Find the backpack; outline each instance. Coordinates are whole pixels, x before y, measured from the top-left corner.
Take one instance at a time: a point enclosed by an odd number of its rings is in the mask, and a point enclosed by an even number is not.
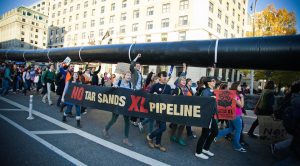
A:
[[[121,81],[121,79],[119,80],[117,85],[118,85],[119,88],[121,84],[122,79]],[[131,82],[129,80],[129,86],[131,90],[132,85],[131,87]]]
[[[297,125],[297,121],[295,117],[298,110],[294,106],[290,106],[288,107],[284,110],[284,111],[282,119],[283,121],[283,125],[288,133],[291,134],[293,134],[295,130]]]

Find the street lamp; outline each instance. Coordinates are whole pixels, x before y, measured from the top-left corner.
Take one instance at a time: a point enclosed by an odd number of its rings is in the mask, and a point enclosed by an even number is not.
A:
[[[254,70],[251,70],[251,74],[250,72],[251,76],[250,74],[251,79],[250,88],[250,95],[253,95],[254,81]],[[256,9],[256,5],[258,0],[255,0],[254,4],[254,8],[253,21],[253,37],[255,37],[255,19]]]

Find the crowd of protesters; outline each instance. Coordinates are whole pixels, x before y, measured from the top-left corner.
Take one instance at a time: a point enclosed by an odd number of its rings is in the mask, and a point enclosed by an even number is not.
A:
[[[197,82],[198,84],[196,91],[192,91],[192,81],[197,81],[187,77],[187,69],[186,64],[183,64],[183,71],[174,83],[175,89],[168,84],[171,75],[164,71],[157,73],[150,72],[144,81],[141,71],[141,66],[137,60],[142,56],[139,54],[132,62],[127,72],[119,78],[114,74],[104,73],[103,77],[98,77],[102,66],[81,68],[76,73],[74,70],[74,65],[61,63],[56,71],[53,63],[46,67],[30,65],[26,66],[7,63],[3,63],[0,67],[0,73],[2,89],[0,93],[3,96],[7,95],[11,88],[13,93],[20,93],[27,95],[28,91],[34,92],[42,96],[42,102],[52,105],[54,101],[52,96],[54,91],[59,96],[56,105],[63,114],[62,121],[66,122],[68,117],[74,117],[72,113],[72,107],[75,106],[77,127],[82,127],[81,121],[81,115],[86,113],[86,108],[65,101],[65,95],[70,83],[76,83],[94,86],[116,87],[137,90],[143,90],[149,93],[158,95],[189,96],[203,96],[215,98],[214,90],[218,89],[223,90],[233,90],[237,92],[234,98],[236,102],[236,118],[232,120],[228,120],[216,119],[217,116],[212,116],[210,120],[210,124],[208,128],[203,128],[196,147],[195,156],[202,159],[208,159],[216,155],[209,150],[212,143],[224,137],[232,142],[233,149],[239,152],[246,153],[249,145],[245,141],[242,130],[244,126],[243,115],[247,113],[244,108],[245,102],[245,85],[238,82],[230,84],[225,82],[221,82],[214,77],[203,77]],[[292,136],[291,143],[288,145],[295,156],[300,157],[300,81],[294,82],[285,96],[282,104],[279,109],[274,110],[275,98],[275,85],[273,81],[268,81],[254,110],[256,115],[274,115],[279,119],[291,122],[284,125]],[[167,152],[167,147],[163,146],[161,141],[167,128],[166,121],[160,121],[148,118],[130,117],[124,115],[124,136],[123,143],[129,146],[133,146],[129,138],[130,123],[138,127],[141,132],[144,132],[144,127],[148,128],[146,139],[147,143],[150,148],[156,148],[163,152]],[[186,126],[182,124],[176,124],[172,123],[168,126],[171,128],[170,141],[185,147],[188,144],[183,135],[185,128],[188,137],[198,139],[191,126]],[[117,121],[119,114],[113,113],[102,132],[105,137],[110,137],[109,132],[113,124]],[[256,118],[248,132],[249,137],[254,138],[258,137],[254,133],[255,128],[260,124]],[[217,115],[217,106],[212,111]],[[274,151],[275,146],[273,143],[272,147]]]

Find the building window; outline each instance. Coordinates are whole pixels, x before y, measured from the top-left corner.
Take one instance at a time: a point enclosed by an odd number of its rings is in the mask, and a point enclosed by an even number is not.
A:
[[[228,37],[228,32],[226,28],[224,31],[224,35],[227,39]]]
[[[243,7],[243,15],[245,15],[245,9]]]
[[[94,38],[94,31],[90,31],[90,38]]]
[[[231,24],[231,28],[234,29],[234,21],[232,21]]]
[[[22,18],[22,22],[26,22],[26,19]]]
[[[64,5],[67,5],[67,0],[64,0]]]
[[[55,13],[52,13],[52,18],[55,18]]]
[[[220,33],[221,33],[221,28],[220,24],[217,24],[217,32]]]
[[[69,11],[72,12],[73,10],[73,6],[71,6]]]
[[[125,25],[121,25],[123,26],[120,26],[120,33],[125,33]]]
[[[92,4],[95,5],[97,4],[97,0],[93,0]]]
[[[86,37],[86,33],[84,31],[82,34],[82,39],[85,39]]]
[[[21,31],[21,35],[25,35],[25,32],[23,31]]]
[[[219,0],[219,3],[222,4],[222,0]]]
[[[127,4],[127,0],[123,0],[122,3],[122,8],[126,8]]]
[[[114,28],[112,27],[110,28],[109,29],[109,34],[112,35],[114,34]]]
[[[77,4],[77,5],[76,9],[79,10],[80,8],[80,4]]]
[[[80,19],[79,18],[79,14],[76,14],[76,20]]]
[[[151,42],[151,35],[146,35],[146,42]]]
[[[100,23],[99,21],[100,25],[104,25],[104,18],[100,18]]]
[[[179,9],[181,10],[185,10],[188,9],[189,5],[189,0],[181,0],[180,3]]]
[[[105,12],[105,6],[102,6],[100,12],[103,13]]]
[[[87,11],[84,11],[83,18],[86,18],[87,16]]]
[[[63,18],[63,23],[65,23],[65,18]]]
[[[225,22],[228,26],[228,16],[225,16]]]
[[[62,11],[58,11],[57,16],[60,16],[61,12]]]
[[[238,8],[240,11],[241,7],[241,4],[239,2],[238,4]]]
[[[146,24],[146,29],[149,30],[153,29],[153,21],[147,21]]]
[[[240,29],[238,25],[237,27],[237,33],[239,34],[240,33]]]
[[[114,16],[110,16],[109,24],[110,23],[114,23],[114,17],[116,16],[112,15]]]
[[[213,20],[210,18],[209,17],[208,23],[208,27],[213,28]]]
[[[83,22],[82,27],[84,30],[86,27],[86,22]]]
[[[95,16],[95,9],[92,9],[92,16]]]
[[[154,14],[154,7],[148,7],[147,10],[147,15],[150,16]]]
[[[66,9],[64,9],[63,12],[63,14],[66,14]]]
[[[168,4],[163,4],[162,7],[162,13],[169,13],[170,11],[170,3],[166,3]]]
[[[236,2],[236,0],[233,0],[234,5]]]
[[[103,35],[103,29],[99,29],[99,37],[102,37]]]
[[[233,9],[233,16],[235,16],[235,9]]]
[[[69,16],[69,22],[72,22],[72,16]]]
[[[88,1],[85,1],[84,4],[84,8],[88,7]]]
[[[114,11],[115,9],[115,3],[111,4],[111,11]]]
[[[52,7],[53,11],[54,10],[56,6],[55,3]]]
[[[126,13],[122,13],[121,16],[121,21],[125,21],[126,19]]]
[[[140,2],[140,0],[134,0],[134,5],[138,5]]]
[[[219,8],[218,13],[218,17],[220,20],[222,16],[222,12]]]
[[[226,6],[227,11],[229,11],[229,1],[228,3],[227,1]]]
[[[75,24],[75,30],[78,30],[78,24]]]
[[[180,16],[179,19],[179,24],[180,26],[187,25],[188,25],[188,16]]]
[[[136,23],[132,25],[132,32],[137,32],[138,30],[138,23]]]
[[[213,12],[214,4],[211,2],[209,2],[209,10],[212,14]]]
[[[72,30],[72,26],[69,26],[68,29],[68,31],[71,31]]]
[[[161,41],[167,41],[168,38],[168,34],[166,33],[162,33],[161,36]]]
[[[179,41],[182,41],[186,40],[186,32],[184,31],[180,32],[179,31],[179,36],[178,37]]]
[[[91,27],[94,27],[95,25],[95,20],[91,20]]]
[[[135,10],[134,12],[133,10],[133,17],[134,19],[139,18],[139,10]]]
[[[166,19],[162,19],[161,23],[161,27],[164,28],[170,27],[169,26],[169,18],[164,18]]]

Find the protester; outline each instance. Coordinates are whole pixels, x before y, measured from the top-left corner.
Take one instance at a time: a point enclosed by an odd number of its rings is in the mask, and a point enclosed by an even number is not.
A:
[[[111,83],[110,77],[109,77],[107,72],[105,72],[103,78],[101,80],[101,85],[107,87],[111,87],[112,81]]]
[[[200,158],[203,159],[209,159],[209,157],[207,156],[213,157],[214,155],[214,153],[210,152],[209,149],[214,139],[218,134],[218,128],[216,120],[215,121],[214,117],[211,117],[211,120],[209,128],[202,128],[202,133],[197,143],[197,146],[195,156]],[[201,92],[201,96],[210,97],[214,97],[215,99],[215,96],[213,92],[214,86],[215,88],[216,79],[215,79],[212,77],[208,77],[204,80],[204,84],[206,88]],[[217,109],[216,111],[217,106],[216,105],[213,111],[212,109],[212,112],[217,113]]]
[[[42,72],[40,68],[37,68],[36,70],[36,74],[34,82],[36,85],[36,91],[38,95],[40,89],[42,88]]]
[[[54,65],[52,63],[49,68],[50,69],[46,71],[42,76],[42,84],[47,87],[47,91],[45,95],[43,97],[42,102],[46,103],[46,97],[48,100],[48,104],[51,105],[53,104],[51,98],[51,92],[54,87],[55,73],[54,69]]]
[[[17,93],[18,85],[18,78],[20,74],[18,70],[18,68],[16,64],[14,64],[12,70],[12,75],[11,76],[13,80],[13,93],[17,94],[15,93]]]
[[[99,84],[99,80],[98,73],[99,73],[101,69],[101,65],[99,63],[99,66],[97,70],[96,69],[95,67],[92,68],[91,73],[92,74],[90,74],[92,78],[91,83],[93,85],[94,85],[98,86]]]
[[[67,72],[65,82],[66,80],[65,85],[62,97],[62,102],[63,102],[67,105],[67,109],[65,111],[63,115],[62,121],[65,122],[67,122],[66,116],[72,111],[73,104],[65,101],[64,97],[65,97],[67,90],[69,87],[70,83],[76,83],[80,84],[82,83],[80,79],[79,78],[79,74],[74,72],[74,65],[70,64],[70,65]],[[75,105],[76,113],[76,126],[79,128],[83,127],[82,126],[80,122],[81,118],[81,107],[77,105]]]
[[[229,121],[229,127],[224,129],[218,132],[217,139],[220,139],[221,137],[225,137],[226,135],[232,133],[230,132],[234,131],[233,144],[235,150],[241,152],[246,152],[246,149],[243,148],[240,143],[240,136],[242,132],[242,120],[241,115],[242,117],[242,111],[241,109],[244,105],[244,97],[242,94],[238,94],[237,90],[238,91],[241,91],[241,87],[239,82],[236,82],[232,84],[230,90],[232,90],[236,91],[236,93],[234,99],[236,102],[236,108],[235,112],[236,114],[236,118],[233,120]]]
[[[131,89],[133,88],[133,84],[130,82],[131,78],[131,74],[128,70],[128,72],[126,72],[124,78],[121,80],[116,81],[113,86],[114,87],[124,88],[127,89]],[[129,130],[130,126],[129,117],[125,115],[123,115],[124,121],[124,132],[125,138],[123,139],[123,143],[131,147],[133,144],[129,142],[129,138],[128,140],[129,134]],[[109,137],[108,131],[117,120],[120,114],[112,113],[112,117],[110,121],[109,121],[105,127],[102,132],[105,137]]]
[[[29,65],[28,67],[24,69],[23,76],[22,75],[23,83],[23,88],[24,86],[23,92],[26,97],[27,91],[28,89],[30,92],[31,83],[30,72],[29,72],[31,68]]]
[[[150,93],[151,87],[155,84],[159,82],[159,77],[157,76],[152,72],[150,72],[147,77],[143,88],[146,92]],[[150,134],[153,130],[153,126],[154,120],[150,118],[146,118],[140,122],[138,122],[138,125],[140,132],[143,132],[143,126],[148,123],[149,124],[148,127],[148,134]]]
[[[194,96],[194,94],[191,88],[192,84],[192,80],[189,78],[187,78],[186,81],[186,86],[188,90],[188,92],[187,96]],[[196,134],[194,134],[191,128],[191,126],[186,126],[187,134],[187,136],[195,139],[197,138]]]
[[[206,77],[201,77],[199,81],[197,83],[197,87],[196,91],[197,91],[195,95],[197,96],[201,96],[203,90],[205,89],[204,80]]]
[[[166,151],[166,148],[161,145],[161,140],[163,132],[166,130],[166,122],[160,121],[157,120],[156,122],[158,127],[157,129],[150,133],[150,135],[147,135],[147,139],[149,147],[152,148],[157,148],[164,152]],[[159,81],[159,83],[153,85],[150,91],[150,93],[155,94],[166,94],[171,95],[171,89],[170,85],[167,84],[167,74],[164,70],[163,72],[158,73]],[[156,142],[154,145],[153,140],[155,138],[156,138]]]
[[[142,89],[143,81],[142,75],[140,69],[141,71],[141,66],[139,62],[136,61],[140,58],[141,58],[141,54],[138,54],[136,58],[132,61],[130,65],[130,69],[132,76],[132,80],[133,88],[134,90],[138,90]],[[137,117],[131,117],[131,122],[134,126],[138,126]]]
[[[11,77],[11,72],[10,65],[8,64],[6,64],[4,71],[4,75],[3,80],[2,89],[0,93],[0,95],[4,96],[8,94],[8,92],[10,85],[9,87],[10,82],[13,82],[13,79]]]
[[[273,81],[268,81],[266,84],[266,85],[255,108],[255,110],[254,110],[256,115],[262,115],[269,116],[273,114],[273,106],[275,102],[274,90],[275,86]],[[248,135],[253,138],[258,138],[253,133],[256,127],[259,125],[258,118],[252,123],[252,125],[249,131],[248,130]]]
[[[182,134],[185,127],[185,125],[179,124],[180,125],[173,123],[172,129],[171,130],[171,134],[170,141],[176,142],[181,145],[184,146],[186,145],[186,143],[184,139],[182,138]],[[190,93],[188,88],[186,86],[186,81],[185,77],[179,77],[178,81],[178,85],[173,92],[173,96],[188,96],[189,92]],[[177,130],[177,134],[176,132]]]

